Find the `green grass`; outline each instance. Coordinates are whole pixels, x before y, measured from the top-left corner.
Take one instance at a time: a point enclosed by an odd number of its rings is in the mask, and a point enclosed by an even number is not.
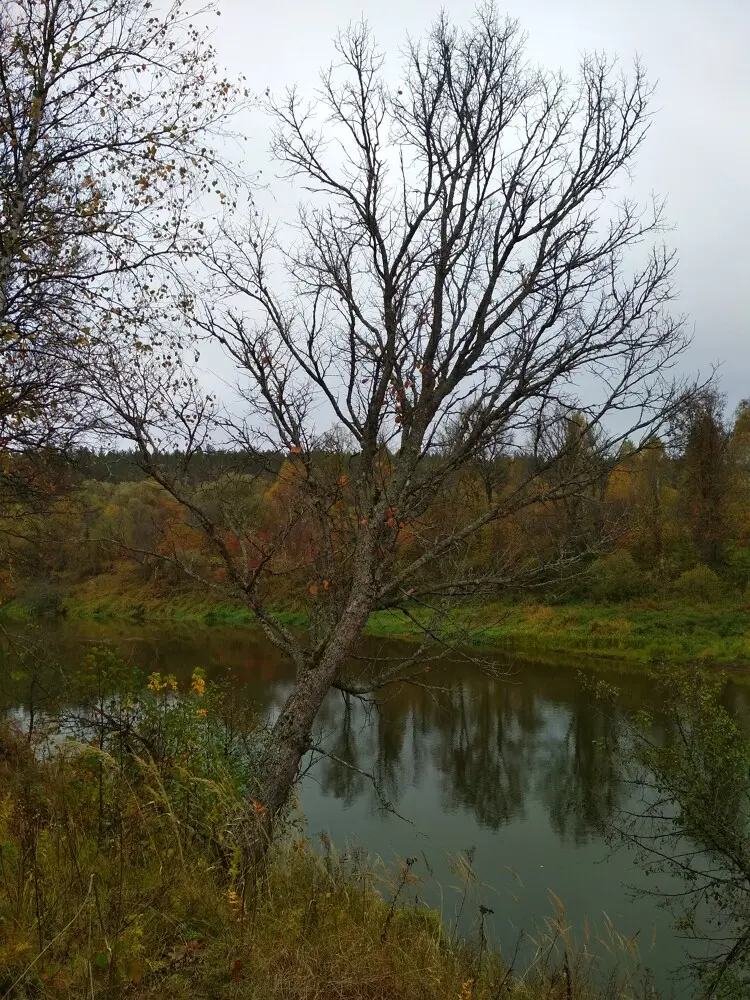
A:
[[[580,601],[549,604],[513,601],[481,604],[456,610],[442,626],[442,635],[457,645],[480,645],[512,650],[515,655],[555,659],[567,656],[638,663],[703,661],[736,666],[750,666],[750,605],[739,599],[713,604],[689,603],[675,599],[643,599],[613,604]],[[160,594],[147,584],[136,584],[131,576],[116,573],[88,581],[65,594],[62,600],[69,617],[175,623],[193,623],[207,626],[258,627],[254,614],[238,602],[216,601],[194,590]],[[407,614],[399,611],[379,611],[370,616],[366,633],[384,639],[416,639],[430,623],[430,614],[416,607]],[[305,612],[290,606],[275,610],[278,620],[293,628],[303,628],[308,621]],[[4,605],[4,614],[29,617],[29,610],[19,601]]]
[[[702,661],[735,666],[750,665],[750,609],[744,604],[683,606],[675,602],[633,601],[615,605],[581,602],[550,605],[540,604],[486,604],[455,611],[444,633],[455,643],[500,647],[542,658],[547,655],[582,654],[598,659],[623,660],[638,663]],[[385,637],[415,637],[420,630],[407,616],[399,612],[381,612],[370,617],[369,634]],[[429,623],[428,615],[416,609],[410,614],[422,625]]]
[[[682,662],[698,660],[726,664],[750,664],[750,636],[746,606],[704,606],[687,607],[668,602],[657,605],[639,601],[618,605],[576,604],[555,606],[550,608],[535,606],[521,608],[510,614],[507,621],[489,631],[489,636],[526,647],[571,652],[582,652],[601,657],[613,657],[644,662]]]

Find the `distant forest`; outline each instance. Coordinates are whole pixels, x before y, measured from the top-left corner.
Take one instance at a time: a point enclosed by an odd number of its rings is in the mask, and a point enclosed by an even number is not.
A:
[[[670,435],[671,447],[656,437],[638,450],[626,442],[612,461],[593,469],[583,420],[570,422],[563,436],[567,464],[578,461],[586,471],[580,490],[525,506],[514,515],[488,524],[429,571],[448,588],[457,559],[487,584],[476,589],[485,600],[533,590],[556,596],[614,601],[651,595],[708,601],[745,593],[750,582],[750,408],[743,402],[730,421],[725,418],[723,399],[715,393],[690,406]],[[48,601],[89,578],[126,571],[127,585],[150,585],[156,594],[201,585],[227,587],[226,569],[192,511],[144,472],[134,451],[79,449],[67,456],[6,456],[2,576],[3,596]],[[327,488],[334,531],[359,517],[348,482],[356,473],[356,457],[334,448],[304,465],[297,454],[210,450],[160,455],[160,467],[168,478],[200,499],[200,509],[211,511],[228,551],[252,569],[260,563],[259,548],[274,539],[274,568],[266,584],[268,600],[304,607],[334,583],[319,578],[317,523],[297,487],[311,466]],[[454,531],[515,487],[540,459],[531,452],[499,442],[468,466],[446,477],[440,492],[415,522],[395,524],[397,559],[412,558],[448,525]],[[578,434],[578,446],[570,451],[570,433]],[[500,566],[508,567],[505,582],[497,577]],[[382,465],[387,470],[390,454],[383,448]]]

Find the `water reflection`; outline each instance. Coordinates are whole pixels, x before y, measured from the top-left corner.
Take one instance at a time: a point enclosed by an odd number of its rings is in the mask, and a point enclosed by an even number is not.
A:
[[[523,815],[525,798],[529,787],[529,758],[533,754],[538,726],[534,713],[522,710],[529,699],[524,697],[520,686],[499,692],[496,681],[489,681],[485,695],[481,697],[469,678],[464,678],[450,694],[450,703],[442,713],[436,713],[434,725],[439,738],[432,758],[440,777],[443,804],[447,810],[472,810],[478,823],[494,831],[515,816]]]
[[[319,714],[317,739],[323,755],[315,771],[321,794],[333,797],[348,806],[359,800],[373,816],[387,802],[408,816],[410,792],[428,783],[438,794],[443,813],[469,815],[478,826],[491,832],[527,818],[530,801],[543,805],[557,839],[579,845],[600,834],[621,803],[617,761],[617,711],[598,702],[571,670],[527,664],[504,679],[481,673],[472,665],[444,662],[430,674],[430,684],[398,686],[371,702],[332,692]],[[25,718],[34,718],[40,705],[55,688],[65,690],[65,675],[80,659],[82,649],[104,640],[118,644],[124,656],[145,669],[188,675],[196,665],[203,666],[211,677],[234,684],[262,715],[272,718],[284,702],[291,683],[291,671],[278,652],[248,632],[198,630],[180,634],[89,628],[63,629],[48,638],[53,654],[44,674],[11,681],[11,657],[6,649],[2,685],[6,702],[24,706]],[[618,678],[622,704],[649,704],[649,692],[644,681],[625,674]],[[742,711],[743,695],[733,694],[735,710]]]
[[[538,787],[540,796],[548,808],[551,826],[562,840],[569,837],[576,843],[584,842],[593,835],[602,833],[622,802],[622,788],[619,781],[617,722],[614,714],[608,707],[595,703],[591,696],[577,689],[573,697],[568,725],[562,738],[550,742],[547,759],[539,769]]]
[[[321,770],[320,785],[324,793],[332,795],[349,805],[364,792],[367,779],[360,769],[358,746],[356,735],[354,731],[354,714],[350,698],[346,698],[342,713],[330,742],[330,754]],[[339,764],[334,757],[350,765]]]
[[[601,704],[570,675],[565,685],[539,667],[524,667],[523,678],[504,682],[454,664],[435,677],[436,686],[451,685],[446,692],[405,686],[373,706],[332,694],[321,715],[320,736],[324,757],[320,766],[321,790],[348,803],[365,796],[375,811],[385,798],[401,811],[408,810],[409,789],[426,781],[438,784],[443,811],[471,813],[477,825],[495,832],[508,823],[525,818],[530,797],[546,806],[550,825],[560,839],[580,844],[600,833],[621,803],[617,758],[617,714]]]
[[[641,676],[624,673],[611,676],[620,693],[611,705],[597,701],[574,669],[523,663],[505,680],[483,674],[469,664],[443,662],[429,673],[431,687],[400,686],[367,703],[332,692],[319,715],[316,737],[322,752],[301,787],[301,800],[311,834],[325,828],[340,845],[351,839],[389,860],[395,855],[428,857],[440,890],[425,898],[441,907],[453,879],[444,856],[476,843],[478,878],[499,890],[501,905],[493,897],[495,941],[512,952],[520,926],[528,930],[550,910],[549,890],[564,898],[572,925],[596,924],[604,910],[622,932],[651,943],[656,928],[657,951],[642,956],[657,969],[662,987],[682,958],[682,947],[669,927],[669,918],[652,899],[633,899],[626,886],[645,882],[645,877],[623,851],[612,858],[601,833],[626,800],[618,774],[618,730],[622,714],[641,707],[658,713],[652,684]],[[65,673],[80,662],[83,647],[105,641],[117,643],[125,656],[147,671],[158,670],[188,677],[195,666],[203,667],[210,678],[229,683],[263,715],[273,718],[288,694],[293,676],[277,652],[247,631],[195,630],[185,633],[91,627],[84,629],[65,628],[48,636],[47,647],[53,662],[15,681],[8,654],[0,678],[5,703],[35,717],[47,692],[65,696]],[[747,689],[729,686],[725,694],[736,717],[750,719]],[[655,736],[664,739],[670,724],[661,718]],[[383,811],[383,800],[391,802],[394,811]]]

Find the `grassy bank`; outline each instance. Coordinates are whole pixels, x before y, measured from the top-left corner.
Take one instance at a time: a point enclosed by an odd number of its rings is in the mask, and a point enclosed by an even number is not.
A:
[[[443,634],[456,644],[492,647],[541,659],[580,654],[596,659],[618,660],[645,664],[667,660],[673,663],[699,661],[741,667],[750,666],[750,615],[746,606],[678,606],[673,603],[632,603],[616,605],[581,603],[557,605],[528,604],[518,605],[490,604],[454,612]],[[245,609],[224,604],[211,604],[183,595],[146,605],[125,599],[94,605],[71,600],[68,610],[72,617],[200,624],[211,626],[255,626],[254,616]],[[428,616],[415,607],[408,616],[399,612],[379,612],[370,616],[366,632],[373,637],[416,640],[421,634],[418,623],[429,624]],[[277,618],[292,626],[303,626],[307,620],[303,613],[280,610]]]
[[[750,617],[747,606],[726,605],[722,606],[701,605],[687,606],[673,602],[635,601],[613,605],[582,602],[556,605],[526,604],[513,607],[489,606],[464,614],[464,623],[474,641],[505,645],[527,653],[585,654],[589,657],[626,660],[636,663],[704,661],[710,663],[743,666],[750,665]]]
[[[743,601],[725,601],[712,604],[673,600],[642,599],[616,603],[573,602],[549,604],[525,602],[490,603],[454,611],[443,633],[458,645],[485,645],[543,659],[570,655],[641,663],[702,661],[737,666],[750,666],[750,605]],[[19,600],[5,604],[5,614],[28,615],[65,612],[71,618],[120,619],[139,622],[200,624],[208,626],[255,626],[254,615],[240,604],[211,601],[203,593],[188,591],[163,594],[143,585],[135,585],[131,577],[112,574],[62,591],[50,605]],[[429,614],[416,607],[409,612],[379,612],[371,615],[366,631],[373,637],[411,639],[420,636],[420,625],[429,625]],[[289,607],[276,610],[278,618],[292,627],[306,625],[306,614]]]
[[[282,840],[272,847],[260,872],[244,867],[240,845],[258,818],[247,799],[247,754],[227,755],[219,705],[195,674],[191,688],[182,694],[166,679],[153,674],[147,691],[129,696],[132,714],[125,725],[110,723],[92,739],[50,744],[5,724],[0,730],[0,990],[1,996],[55,998],[126,996],[139,1000],[187,1000],[192,997],[240,1000],[413,1000],[416,996],[428,1000],[610,1000],[636,997],[618,974],[604,987],[595,985],[592,960],[576,952],[561,912],[545,924],[524,968],[509,968],[487,943],[477,901],[473,898],[470,859],[455,868],[466,884],[465,902],[478,916],[476,936],[460,940],[434,911],[417,902],[419,863],[411,858],[391,872],[354,849],[339,855],[325,837],[313,846],[289,817]],[[117,666],[106,660],[87,664],[86,684],[97,674],[96,691]],[[608,944],[626,955],[628,944],[613,933]]]

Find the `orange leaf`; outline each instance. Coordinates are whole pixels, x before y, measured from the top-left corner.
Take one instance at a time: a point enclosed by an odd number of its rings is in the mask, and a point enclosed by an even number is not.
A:
[[[341,486],[345,486],[349,483],[349,479],[348,475],[343,474],[345,475],[341,475],[338,479],[338,484]]]
[[[310,594],[314,596],[318,593],[318,587],[315,585],[311,585],[308,589]]]
[[[329,581],[324,579],[323,583],[323,587],[324,591],[328,591],[329,587]]]

